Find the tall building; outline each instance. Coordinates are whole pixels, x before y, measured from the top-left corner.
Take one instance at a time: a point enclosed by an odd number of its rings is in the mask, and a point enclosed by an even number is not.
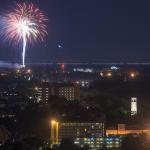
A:
[[[58,144],[60,143],[62,139],[64,139],[68,138],[74,140],[74,143],[81,146],[81,147],[85,145],[89,144],[90,147],[95,148],[101,147],[103,146],[101,142],[103,141],[103,138],[105,134],[104,123],[102,122],[97,122],[99,123],[93,122],[81,122],[83,123],[75,122],[70,122],[66,123],[58,122],[53,120],[52,122],[51,120],[51,141],[52,145],[54,144]]]
[[[34,94],[37,102],[44,101],[48,101],[49,93],[49,89],[48,85],[42,84],[43,85],[35,86],[33,90],[34,90]]]
[[[53,84],[43,83],[38,85],[37,85],[33,87],[33,94],[36,99],[37,102],[44,101],[48,101],[49,96],[56,96],[63,97],[67,100],[70,101],[79,100],[80,96],[80,86],[77,84],[63,84],[65,83],[59,84]]]
[[[51,123],[51,137],[50,135],[51,144],[54,145],[59,143],[59,122],[58,122],[54,120],[52,120]]]
[[[77,84],[54,84],[56,85],[51,85],[50,90],[50,94],[53,95],[61,97],[63,97],[67,100],[70,101],[79,100],[80,98],[80,86]]]
[[[131,116],[133,116],[137,115],[137,98],[135,97],[131,97]]]

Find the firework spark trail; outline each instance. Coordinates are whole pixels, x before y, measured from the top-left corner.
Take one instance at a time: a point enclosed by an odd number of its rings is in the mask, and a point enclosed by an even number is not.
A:
[[[18,43],[22,42],[23,46],[22,59],[22,65],[25,66],[25,58],[27,42],[32,43],[39,41],[43,41],[43,38],[48,34],[47,31],[47,25],[46,27],[47,20],[44,14],[36,7],[31,3],[20,3],[22,4],[17,4],[14,9],[4,15],[1,20],[2,24],[1,30],[0,33],[4,40],[8,40],[11,44],[14,40],[15,41]]]
[[[23,50],[22,55],[23,59],[23,63],[22,64],[24,68],[25,66],[25,57],[26,47],[27,41],[25,32],[23,32]]]

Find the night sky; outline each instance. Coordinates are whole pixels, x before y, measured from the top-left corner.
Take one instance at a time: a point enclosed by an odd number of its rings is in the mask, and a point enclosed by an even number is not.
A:
[[[34,44],[36,45],[28,45],[26,56],[26,62],[95,62],[150,62],[150,1],[146,0],[33,0],[31,1],[42,10],[45,14],[49,20],[48,23],[48,30],[49,34],[45,41],[45,42]],[[1,40],[0,45],[0,60],[4,61],[15,62],[21,62],[21,46],[13,45],[9,45]],[[0,10],[1,16],[4,11],[8,11],[17,1],[9,0],[0,0]],[[23,2],[21,0],[18,2]]]

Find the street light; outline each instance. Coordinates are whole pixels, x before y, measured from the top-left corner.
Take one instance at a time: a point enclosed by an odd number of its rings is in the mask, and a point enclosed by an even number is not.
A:
[[[107,77],[111,77],[112,75],[112,73],[110,71],[108,74],[107,72]]]
[[[51,123],[53,125],[57,124],[56,123],[56,120],[52,120]]]
[[[135,73],[130,73],[130,75],[133,79],[135,77]]]

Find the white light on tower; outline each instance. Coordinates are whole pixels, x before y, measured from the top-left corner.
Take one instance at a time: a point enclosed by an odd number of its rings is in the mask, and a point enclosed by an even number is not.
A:
[[[133,116],[137,115],[137,98],[135,97],[131,97],[131,116]]]

